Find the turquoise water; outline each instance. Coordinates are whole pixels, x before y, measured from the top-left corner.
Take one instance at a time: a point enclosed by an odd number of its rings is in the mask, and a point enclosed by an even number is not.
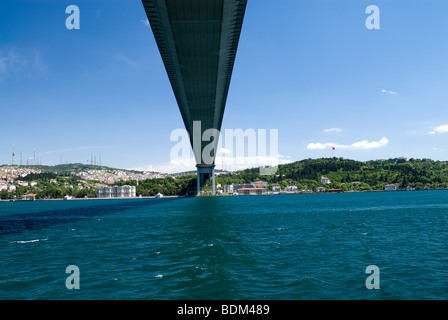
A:
[[[415,191],[411,192],[393,192],[232,197],[161,199],[10,202],[0,204],[0,299],[448,299],[448,191]],[[370,265],[377,265],[380,271],[380,289],[367,290],[365,269]],[[68,276],[65,268],[74,264],[80,269],[80,290],[67,290],[65,283]]]

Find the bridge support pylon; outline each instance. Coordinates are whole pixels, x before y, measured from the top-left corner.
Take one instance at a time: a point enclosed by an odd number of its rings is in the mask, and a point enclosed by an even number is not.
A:
[[[199,196],[201,191],[201,187],[203,184],[205,180],[212,178],[212,193],[214,197],[216,195],[215,176],[215,166],[209,167],[201,167],[197,164],[197,195]]]

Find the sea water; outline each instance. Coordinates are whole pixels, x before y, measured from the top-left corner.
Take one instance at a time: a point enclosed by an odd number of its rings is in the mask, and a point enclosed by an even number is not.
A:
[[[448,299],[448,190],[434,191],[382,192],[211,197],[113,200],[97,200],[0,202],[0,299],[155,299],[159,300],[182,299]],[[69,266],[77,267],[78,289],[67,285],[76,274],[66,271]],[[372,281],[372,274],[365,269],[370,266],[377,266],[378,273]],[[369,289],[367,283],[376,282],[378,289]]]

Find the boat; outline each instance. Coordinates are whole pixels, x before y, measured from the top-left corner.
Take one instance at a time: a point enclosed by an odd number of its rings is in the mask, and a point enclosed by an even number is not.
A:
[[[162,198],[163,196],[163,194],[159,193],[157,193],[156,198]]]

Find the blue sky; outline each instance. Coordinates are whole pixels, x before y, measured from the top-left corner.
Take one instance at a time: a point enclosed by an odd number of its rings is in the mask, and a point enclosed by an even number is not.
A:
[[[223,122],[223,129],[279,129],[278,151],[283,162],[312,158],[338,156],[358,160],[398,157],[430,158],[437,160],[448,160],[448,24],[448,2],[443,0],[334,1],[329,0],[249,0],[237,55]],[[177,142],[170,141],[171,131],[184,126],[151,30],[146,23],[146,14],[139,0],[70,0],[1,0],[0,8],[0,164],[11,163],[12,144],[15,144],[16,163],[33,162],[33,148],[41,164],[55,165],[61,162],[90,162],[92,155],[101,156],[102,164],[114,167],[172,171],[195,168],[192,166],[174,166],[170,161],[170,151]],[[80,8],[80,30],[67,30],[65,8],[73,3]],[[368,30],[365,25],[367,5],[376,4],[380,10],[380,30]]]

